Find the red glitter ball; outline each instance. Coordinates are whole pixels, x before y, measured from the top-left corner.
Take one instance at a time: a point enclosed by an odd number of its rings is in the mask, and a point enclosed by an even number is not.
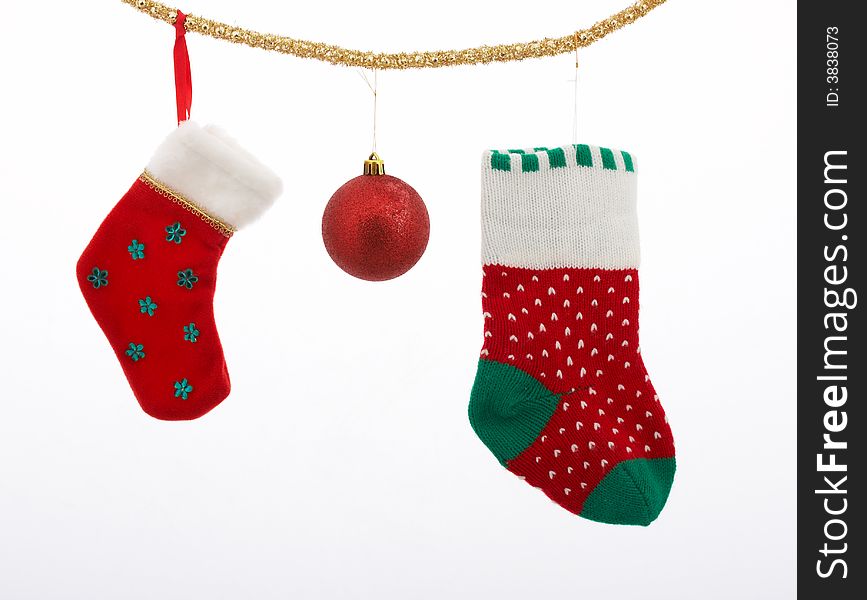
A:
[[[348,274],[369,281],[383,281],[398,277],[414,266],[424,253],[428,242],[430,228],[429,217],[425,204],[417,192],[401,179],[388,175],[361,175],[347,182],[334,193],[324,211],[322,222],[322,234],[326,249],[333,261]]]

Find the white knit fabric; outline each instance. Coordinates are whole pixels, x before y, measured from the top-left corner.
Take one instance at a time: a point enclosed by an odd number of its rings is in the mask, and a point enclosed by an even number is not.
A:
[[[551,167],[550,152],[528,149],[527,154],[538,156],[538,171],[523,172],[522,166],[524,159],[521,154],[510,153],[511,168],[507,170],[492,168],[492,157],[497,151],[484,152],[482,167],[482,263],[527,268],[592,268],[615,269],[637,268],[639,264],[639,241],[636,206],[636,173],[626,170],[623,153],[612,150],[616,169],[604,168],[600,148],[589,146],[593,166],[578,165],[575,146],[562,147],[566,160],[565,166]]]
[[[278,176],[249,153],[222,130],[212,125],[201,127],[195,123],[186,121],[170,134],[158,148],[147,167],[147,172],[174,191],[196,204],[208,214],[238,230],[256,219],[270,207],[282,190],[282,183]]]

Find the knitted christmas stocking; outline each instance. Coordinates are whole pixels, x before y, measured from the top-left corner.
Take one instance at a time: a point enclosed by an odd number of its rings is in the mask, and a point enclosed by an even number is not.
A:
[[[634,164],[629,153],[582,145],[549,149],[494,151],[484,154],[482,199],[484,343],[469,406],[469,418],[476,433],[502,464],[572,513],[604,523],[647,525],[658,516],[669,494],[675,470],[674,447],[670,428],[644,365],[638,344],[638,275],[639,251]]]
[[[281,182],[276,176],[219,129],[186,121],[168,136],[156,152],[146,170],[104,220],[77,263],[77,276],[84,298],[109,341],[142,408],[155,418],[169,420],[194,419],[208,412],[230,394],[230,382],[214,318],[213,304],[218,262],[231,234],[261,215],[281,192]]]

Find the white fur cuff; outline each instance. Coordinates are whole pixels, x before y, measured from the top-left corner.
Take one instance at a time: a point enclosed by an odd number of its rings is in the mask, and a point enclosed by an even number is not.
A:
[[[211,216],[236,229],[240,229],[256,219],[268,209],[282,190],[282,182],[275,173],[261,163],[218,127],[211,125],[202,127],[187,120],[170,134],[157,149],[146,169],[156,179],[197,205]]]

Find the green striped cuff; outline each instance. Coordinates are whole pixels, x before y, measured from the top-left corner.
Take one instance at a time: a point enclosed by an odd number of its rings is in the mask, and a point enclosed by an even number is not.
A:
[[[616,150],[605,147],[592,146],[584,144],[574,144],[555,148],[539,147],[520,149],[490,150],[484,153],[483,159],[487,167],[494,171],[523,172],[527,173],[573,167],[582,167],[614,171],[635,172],[634,159],[630,153],[624,150]]]

